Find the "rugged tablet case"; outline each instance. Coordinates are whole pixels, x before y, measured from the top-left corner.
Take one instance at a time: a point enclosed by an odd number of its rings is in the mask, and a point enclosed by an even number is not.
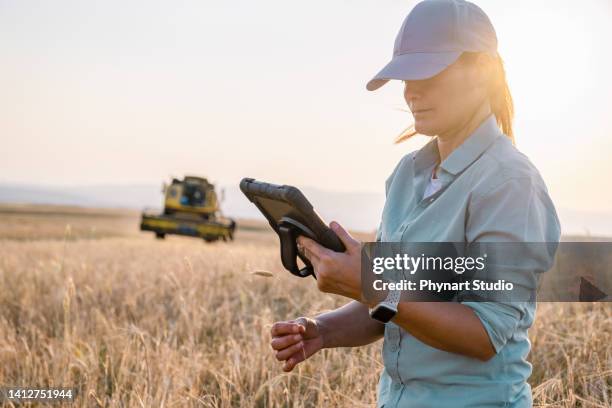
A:
[[[286,185],[277,185],[258,181],[251,178],[244,178],[240,183],[240,188],[250,201],[254,203],[266,218],[271,226],[279,236],[282,247],[284,232],[282,227],[289,225],[295,229],[296,237],[300,234],[307,236],[327,248],[339,252],[344,252],[345,248],[338,236],[324,223],[315,211],[313,207],[300,190],[295,187]],[[290,208],[288,210],[274,216],[262,201],[271,200],[275,202],[284,204]],[[283,259],[284,266],[296,275],[301,276],[307,271],[298,274],[287,265]],[[302,256],[299,257],[308,265]],[[281,248],[283,256],[285,249]]]

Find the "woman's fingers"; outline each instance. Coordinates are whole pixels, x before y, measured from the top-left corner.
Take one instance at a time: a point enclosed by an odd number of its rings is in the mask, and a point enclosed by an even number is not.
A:
[[[315,241],[307,237],[303,236],[299,236],[297,239],[297,243],[303,250],[303,251],[311,261],[313,257],[318,259],[325,255],[328,250],[324,247],[320,245]]]
[[[298,364],[304,361],[310,356],[306,351],[304,347],[302,347],[289,357],[285,362],[283,366],[283,371],[288,372],[292,370]]]
[[[288,359],[295,354],[302,351],[304,347],[304,345],[303,341],[298,341],[298,342],[292,345],[277,352],[275,357],[280,361],[283,361]]]
[[[271,347],[275,350],[282,350],[287,348],[302,340],[302,334],[289,334],[291,335],[278,336],[273,338],[271,342]]]
[[[310,318],[300,317],[293,320],[274,323],[271,329],[272,339],[270,344],[272,349],[276,350],[275,357],[280,361],[285,361],[283,368],[284,371],[290,371],[299,363],[305,360],[322,348],[322,341],[316,321]]]
[[[284,365],[282,366],[283,371],[288,372],[292,370],[295,366],[305,360],[304,356],[302,351],[299,351],[286,360]]]
[[[276,337],[289,334],[295,334],[302,333],[306,330],[304,326],[293,321],[278,322],[274,323],[271,329],[271,336]]]
[[[283,371],[290,371],[298,364],[304,361],[310,357],[320,349],[313,340],[306,340],[302,342],[303,347],[299,348],[296,352],[286,359],[285,363],[283,366]]]
[[[283,366],[283,371],[288,372],[292,371],[293,368],[300,362],[293,358],[291,358],[287,360]]]
[[[340,224],[335,221],[330,222],[330,227],[336,234],[342,242],[347,250],[360,247],[360,242],[351,236],[349,232],[344,229]]]

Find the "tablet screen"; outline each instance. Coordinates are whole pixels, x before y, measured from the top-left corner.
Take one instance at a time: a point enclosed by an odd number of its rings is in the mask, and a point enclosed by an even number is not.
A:
[[[263,197],[257,195],[256,199],[267,211],[274,219],[278,223],[282,217],[292,212],[292,207],[287,203]]]

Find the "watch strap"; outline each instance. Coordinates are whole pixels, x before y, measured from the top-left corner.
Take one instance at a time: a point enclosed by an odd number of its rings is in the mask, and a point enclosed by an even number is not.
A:
[[[383,302],[386,303],[391,304],[395,307],[397,307],[401,297],[401,290],[391,290]]]

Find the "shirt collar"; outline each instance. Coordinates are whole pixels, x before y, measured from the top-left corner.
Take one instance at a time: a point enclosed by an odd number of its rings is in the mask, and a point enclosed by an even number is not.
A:
[[[452,175],[456,175],[465,169],[479,157],[502,133],[497,124],[495,116],[492,113],[488,118],[483,121],[463,143],[459,146],[441,163],[439,167]],[[439,152],[437,144],[437,138],[433,138],[413,156],[415,163],[415,170],[420,171],[429,168],[439,161]]]

